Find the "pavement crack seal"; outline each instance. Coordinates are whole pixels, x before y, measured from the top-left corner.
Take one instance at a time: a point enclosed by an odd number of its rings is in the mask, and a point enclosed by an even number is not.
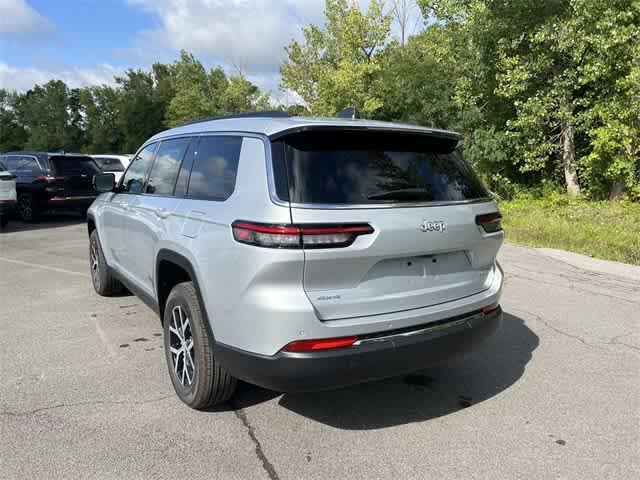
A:
[[[255,446],[255,451],[256,455],[262,464],[263,468],[271,480],[280,480],[278,475],[274,467],[265,454],[263,450],[260,442],[255,435],[255,431],[246,414],[242,409],[237,407],[233,402],[229,402],[236,416],[242,423]]]
[[[532,317],[537,321],[541,323],[551,330],[559,334],[576,340],[588,347],[600,348],[597,344],[593,344],[586,341],[582,338],[562,330],[552,325],[546,320],[541,316],[532,312],[525,310],[514,308],[512,310],[527,314]]]
[[[118,401],[114,401],[98,400],[73,403],[63,403],[45,407],[40,407],[32,410],[20,412],[12,412],[10,411],[0,412],[0,416],[25,417],[33,415],[41,412],[53,410],[61,408],[70,408],[82,406],[99,405],[140,405],[162,401],[168,398],[172,398],[176,395],[172,394],[152,399],[139,401],[130,401],[126,400]]]

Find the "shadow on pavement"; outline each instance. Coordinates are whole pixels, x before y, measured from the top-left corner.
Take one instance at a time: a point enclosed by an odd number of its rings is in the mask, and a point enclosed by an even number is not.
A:
[[[86,217],[75,212],[64,213],[48,214],[43,214],[37,221],[30,223],[26,223],[16,218],[15,216],[9,219],[9,223],[4,229],[0,229],[0,233],[24,232],[25,231],[47,229],[64,227],[77,224],[86,223]]]
[[[511,314],[505,313],[502,329],[479,350],[461,358],[455,359],[403,377],[365,384],[334,391],[303,394],[283,394],[279,401],[279,405],[305,417],[336,428],[352,430],[376,429],[433,419],[474,405],[498,395],[519,380],[539,343],[538,337],[527,327],[522,319]],[[233,402],[233,408],[243,408],[278,397],[278,393],[252,386],[242,385]]]

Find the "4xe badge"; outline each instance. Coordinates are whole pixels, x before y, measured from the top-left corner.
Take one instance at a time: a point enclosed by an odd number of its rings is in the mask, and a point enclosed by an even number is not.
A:
[[[423,222],[419,225],[419,229],[423,232],[435,232],[444,233],[446,230],[446,225],[444,221],[433,221],[423,220]]]

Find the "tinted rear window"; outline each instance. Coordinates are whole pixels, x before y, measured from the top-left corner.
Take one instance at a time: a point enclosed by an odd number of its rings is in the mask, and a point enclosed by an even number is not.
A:
[[[94,158],[100,167],[103,171],[118,172],[122,172],[125,170],[123,164],[119,159],[115,158],[98,157],[94,157]]]
[[[94,175],[101,172],[100,170],[95,162],[90,157],[52,157],[50,161],[57,175]]]
[[[191,198],[222,201],[227,199],[233,192],[235,188],[237,170],[242,143],[242,137],[236,136],[204,136],[200,138],[189,180],[187,196]]]
[[[473,171],[455,149],[457,141],[451,139],[422,135],[388,132],[333,131],[329,132],[309,132],[291,135],[274,143],[272,147],[276,188],[279,197],[295,203],[338,204],[372,204],[443,201],[462,201],[487,197],[488,193]]]

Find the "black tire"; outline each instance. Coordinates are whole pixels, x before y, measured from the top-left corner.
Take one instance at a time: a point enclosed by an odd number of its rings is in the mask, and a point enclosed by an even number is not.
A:
[[[8,215],[4,214],[0,215],[0,228],[3,229],[7,226],[8,222]]]
[[[38,220],[40,213],[38,204],[36,196],[30,193],[19,193],[17,200],[17,210],[20,217],[23,221],[29,223]]]
[[[184,282],[177,285],[171,290],[164,309],[164,340],[165,354],[170,378],[178,397],[191,408],[202,409],[228,401],[236,390],[237,380],[225,371],[215,359],[213,349],[213,340],[205,324],[206,320],[198,298],[196,289],[192,282]],[[190,340],[191,365],[184,351]],[[181,336],[175,332],[181,330],[181,324],[186,325]],[[189,379],[189,363],[192,367],[191,374]],[[172,348],[182,352],[172,353]]]
[[[89,259],[90,269],[92,281],[95,291],[102,296],[111,296],[122,291],[123,286],[111,273],[106,263],[99,239],[97,230],[93,230],[90,236]]]

